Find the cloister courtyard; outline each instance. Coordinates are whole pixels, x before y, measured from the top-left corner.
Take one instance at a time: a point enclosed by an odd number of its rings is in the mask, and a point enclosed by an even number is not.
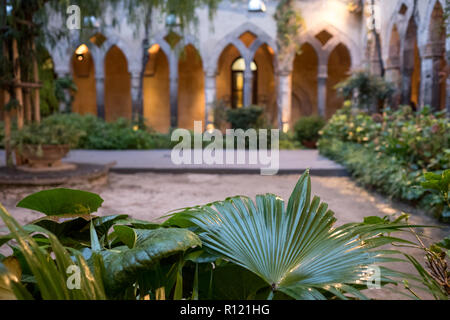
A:
[[[187,0],[182,3],[163,0],[101,0],[69,4],[59,0],[0,0],[0,300],[347,300],[448,300],[450,293],[449,249],[450,221],[450,33],[448,23],[450,4],[443,0]],[[78,271],[80,280],[70,284],[72,266]]]

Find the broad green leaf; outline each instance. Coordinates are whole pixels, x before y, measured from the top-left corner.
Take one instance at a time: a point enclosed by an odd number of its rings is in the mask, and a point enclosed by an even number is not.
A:
[[[103,202],[102,198],[96,194],[84,191],[60,188],[58,189],[54,189],[41,191],[28,196],[18,203],[17,207],[25,208],[43,213],[49,216],[72,214],[82,214],[87,215],[97,211]]]
[[[136,236],[135,248],[131,249],[127,247],[120,247],[109,250],[102,251],[106,272],[105,286],[114,292],[119,292],[133,283],[137,280],[139,274],[148,271],[158,262],[162,259],[178,253],[182,253],[191,248],[201,246],[201,242],[197,235],[186,229],[178,229],[174,228],[170,229],[161,228],[152,230],[135,230]]]
[[[135,232],[132,228],[125,226],[121,225],[117,225],[113,227],[115,233],[122,242],[131,249],[135,246],[137,237]]]

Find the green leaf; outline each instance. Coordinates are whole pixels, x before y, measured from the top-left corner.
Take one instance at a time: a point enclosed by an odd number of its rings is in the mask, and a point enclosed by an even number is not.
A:
[[[169,229],[162,228],[153,230],[135,230],[136,236],[136,241],[133,249],[126,247],[120,247],[109,250],[102,251],[106,272],[105,285],[113,292],[117,293],[129,286],[137,280],[140,273],[150,270],[154,265],[162,259],[172,255],[184,252],[189,249],[194,247],[201,246],[201,242],[197,235],[186,229]]]
[[[213,271],[212,293],[213,293],[212,299],[219,300],[254,300],[258,291],[264,288],[269,288],[269,286],[260,278],[253,273],[245,269],[234,264],[228,264],[225,266],[217,268]],[[201,298],[205,296],[209,289],[210,276],[208,272],[201,274],[199,279],[202,291],[200,295]]]
[[[137,237],[135,232],[132,228],[125,226],[121,225],[117,225],[113,227],[115,233],[121,241],[131,249],[135,246]]]
[[[97,211],[103,202],[102,198],[96,194],[84,191],[60,188],[61,189],[54,189],[41,191],[28,196],[18,203],[17,207],[25,208],[43,213],[49,216],[72,214],[90,214]]]

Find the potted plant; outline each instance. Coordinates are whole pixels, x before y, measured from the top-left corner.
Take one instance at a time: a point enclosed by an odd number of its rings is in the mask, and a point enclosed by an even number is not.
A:
[[[44,120],[42,123],[35,123],[24,126],[22,129],[13,133],[11,141],[16,153],[16,158],[20,158],[16,165],[26,164],[30,167],[35,168],[41,168],[58,167],[61,163],[61,159],[65,157],[72,147],[76,146],[81,136],[85,135],[85,132],[78,130],[73,126]]]
[[[300,119],[295,125],[294,130],[296,139],[303,145],[308,148],[313,149],[317,148],[317,142],[320,137],[319,131],[325,126],[326,122],[322,117],[318,116],[311,116],[309,117],[305,117]]]

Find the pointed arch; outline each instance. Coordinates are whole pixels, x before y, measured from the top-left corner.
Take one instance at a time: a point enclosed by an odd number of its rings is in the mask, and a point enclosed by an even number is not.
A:
[[[302,45],[300,52],[301,53],[296,55],[293,63],[292,84],[292,98],[291,125],[294,125],[301,117],[308,116],[315,114],[318,114],[317,103],[318,91],[318,75],[319,57],[315,49],[311,44],[307,42]]]
[[[105,68],[104,89],[105,95],[105,121],[114,121],[121,118],[131,119],[132,110],[131,103],[131,79],[128,70],[128,63],[124,54],[120,48],[114,45],[108,51],[105,56],[104,66]]]
[[[178,65],[178,70],[179,74],[178,79],[178,127],[193,130],[194,128],[194,121],[203,121],[205,118],[205,100],[204,79],[203,64],[201,56],[193,44],[188,44],[183,49],[179,58]]]
[[[408,105],[412,105],[413,109],[418,107],[420,98],[421,72],[421,59],[418,41],[418,28],[414,17],[411,17],[407,26],[405,35],[402,56],[402,71],[403,77],[402,100],[402,104]]]
[[[72,105],[72,112],[76,112],[82,114],[90,114],[97,115],[96,86],[96,81],[95,77],[96,69],[93,57],[89,48],[85,45],[81,51],[81,45],[71,54],[71,70],[74,82],[78,90],[76,91]]]
[[[352,63],[351,62],[351,54],[349,50],[343,43],[339,43],[333,50],[330,54],[328,62],[328,70],[327,93],[327,98],[326,117],[328,118],[332,117],[337,110],[343,105],[344,99],[338,95],[337,91],[335,88],[337,84],[343,81],[348,77],[351,70]]]
[[[145,67],[143,82],[143,114],[147,125],[159,132],[168,132],[170,125],[170,70],[168,54],[168,49],[158,43],[154,43],[149,50],[149,59]]]

